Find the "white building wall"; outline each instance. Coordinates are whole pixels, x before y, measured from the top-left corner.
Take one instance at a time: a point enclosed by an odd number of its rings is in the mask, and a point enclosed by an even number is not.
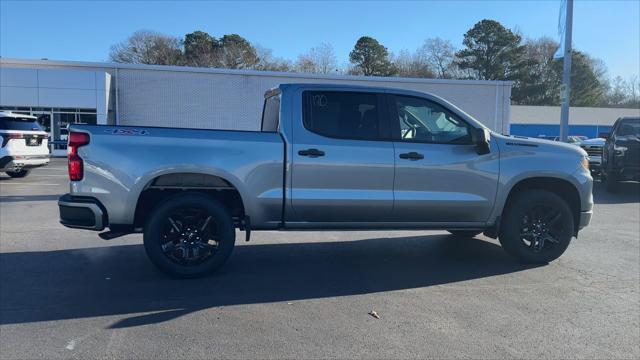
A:
[[[334,77],[271,75],[178,72],[172,71],[155,71],[135,69],[118,69],[118,123],[124,125],[137,125],[225,129],[258,130],[259,126],[265,91],[284,83],[334,83],[408,89],[434,93],[452,102],[493,129],[508,132],[508,114],[510,90],[510,84],[500,83],[483,83],[405,79],[394,78],[372,79]]]
[[[52,103],[72,99],[77,102],[92,103],[98,111],[98,123],[106,121],[123,125],[184,127],[197,128],[259,130],[264,91],[284,83],[334,83],[409,89],[436,94],[453,103],[491,128],[508,134],[509,125],[511,82],[497,81],[472,81],[365,77],[231,70],[162,66],[17,59],[0,58],[0,70],[11,68],[0,93],[7,101],[1,100],[0,104],[18,106],[23,105],[12,101],[19,98],[34,102],[46,101],[47,106],[65,107],[66,105],[48,105]],[[55,97],[44,90],[39,92],[33,82],[38,81],[37,73],[53,71],[63,71],[71,80],[64,86],[56,85]],[[94,98],[82,91],[90,79],[86,72],[93,72],[95,77]],[[48,73],[49,83],[59,83]],[[22,86],[12,86],[12,79],[16,79]]]
[[[585,107],[571,107],[569,115],[569,123],[577,125],[587,125],[610,126],[620,117],[640,117],[640,109],[636,108],[607,108]],[[511,118],[511,122],[515,124],[549,124],[558,125],[560,121],[560,116],[561,108],[558,106],[530,106],[512,105],[511,108],[512,113]]]

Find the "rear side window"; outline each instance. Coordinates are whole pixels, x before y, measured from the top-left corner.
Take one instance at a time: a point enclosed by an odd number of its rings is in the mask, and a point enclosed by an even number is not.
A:
[[[264,105],[262,118],[262,122],[261,131],[266,132],[277,132],[279,125],[280,107],[281,95],[277,94],[266,99]]]
[[[379,117],[379,110],[376,93],[341,92],[327,91],[304,91],[303,96],[303,122],[306,129],[320,135],[335,138],[362,140],[380,140]]]
[[[33,131],[42,131],[41,126],[37,122],[37,121],[29,118],[25,118],[21,119],[22,118],[4,117],[0,117],[0,130],[10,130]]]

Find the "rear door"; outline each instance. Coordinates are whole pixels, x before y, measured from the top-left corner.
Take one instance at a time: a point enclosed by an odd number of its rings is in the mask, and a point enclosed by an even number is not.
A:
[[[293,113],[292,123],[293,129],[291,183],[291,202],[293,213],[287,215],[287,221],[312,222],[357,222],[388,221],[393,207],[394,152],[392,143],[389,139],[388,127],[383,124],[382,112],[384,95],[375,92],[353,91],[299,90],[297,99],[302,99],[301,107]]]
[[[419,97],[395,95],[389,95],[388,99],[392,133],[394,138],[396,167],[394,191],[395,201],[393,219],[398,222],[447,223],[476,223],[486,221],[491,213],[496,195],[499,171],[499,156],[494,146],[493,153],[478,155],[471,136],[472,126],[451,111],[436,102]]]

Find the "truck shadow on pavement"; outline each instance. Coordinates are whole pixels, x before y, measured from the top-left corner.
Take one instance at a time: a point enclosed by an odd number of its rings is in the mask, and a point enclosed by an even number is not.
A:
[[[14,195],[0,196],[0,203],[19,202],[43,201],[57,201],[61,195],[56,194],[52,195]]]
[[[142,245],[121,245],[73,250],[0,254],[0,279],[2,286],[0,297],[0,325],[115,315],[132,315],[112,323],[108,328],[123,328],[163,322],[197,311],[222,306],[290,301],[365,294],[432,286],[517,272],[531,268],[514,261],[495,243],[479,239],[460,239],[445,234],[414,237],[382,238],[337,242],[263,244],[248,243],[237,246],[228,263],[217,273],[207,278],[191,279],[173,279],[159,272],[147,261]]]
[[[608,192],[606,189],[604,184],[599,181],[594,181],[593,194],[595,204],[611,204],[634,203],[640,202],[640,182],[622,182],[617,184],[617,190],[614,192]]]

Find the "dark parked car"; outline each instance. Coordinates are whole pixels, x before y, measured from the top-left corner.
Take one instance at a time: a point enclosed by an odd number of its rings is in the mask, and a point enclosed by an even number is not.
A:
[[[614,191],[618,182],[627,180],[640,181],[640,117],[622,117],[616,121],[611,132],[606,141],[603,152],[603,174],[607,190]]]

